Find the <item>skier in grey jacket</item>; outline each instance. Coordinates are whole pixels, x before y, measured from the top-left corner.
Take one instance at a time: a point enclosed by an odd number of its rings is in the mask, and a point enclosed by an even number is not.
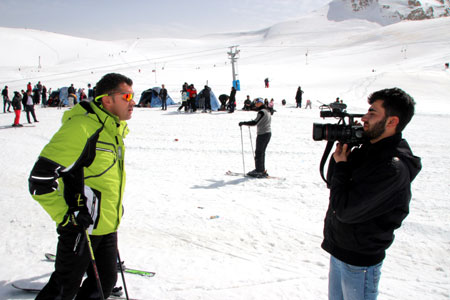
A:
[[[247,174],[247,176],[261,178],[269,176],[265,167],[265,152],[269,142],[271,138],[271,114],[265,105],[262,98],[258,98],[255,105],[258,111],[256,119],[251,121],[244,122],[240,122],[239,126],[245,125],[250,126],[257,126],[256,150],[255,151],[255,169]]]

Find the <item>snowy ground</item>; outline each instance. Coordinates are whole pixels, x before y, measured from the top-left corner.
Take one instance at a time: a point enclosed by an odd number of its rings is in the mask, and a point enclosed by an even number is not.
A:
[[[326,143],[311,141],[312,122],[336,122],[320,119],[317,100],[329,103],[338,95],[348,103],[350,113],[364,113],[368,107],[365,100],[369,93],[381,88],[398,86],[410,93],[417,100],[417,113],[404,132],[415,154],[422,157],[423,169],[412,185],[413,195],[410,214],[396,234],[396,239],[387,254],[382,271],[379,299],[450,299],[450,189],[449,122],[450,71],[442,68],[450,59],[448,52],[450,19],[405,23],[384,27],[360,21],[331,23],[317,16],[277,25],[260,35],[228,37],[218,36],[196,41],[145,40],[112,42],[110,49],[128,47],[128,52],[119,57],[105,56],[105,42],[65,38],[64,46],[56,45],[59,38],[38,32],[1,29],[0,36],[21,37],[27,35],[51,45],[56,58],[49,67],[39,71],[34,67],[24,67],[18,72],[11,59],[0,72],[0,80],[13,89],[23,89],[27,82],[40,80],[54,88],[72,83],[82,87],[110,71],[122,72],[134,79],[136,93],[164,82],[175,99],[179,98],[178,90],[185,80],[200,87],[208,81],[216,95],[229,92],[231,72],[224,49],[208,51],[238,41],[242,50],[239,68],[243,91],[238,93],[239,109],[246,95],[275,98],[277,111],[273,117],[273,136],[267,151],[266,165],[270,174],[282,179],[252,179],[224,175],[227,170],[242,172],[241,135],[237,122],[255,118],[255,112],[178,114],[175,106],[164,112],[156,108],[135,110],[129,124],[131,131],[126,140],[127,185],[124,199],[125,213],[119,232],[119,244],[122,258],[128,266],[157,272],[151,280],[130,274],[126,278],[131,298],[147,299],[326,299],[329,254],[321,250],[323,220],[328,203],[328,192],[319,175],[319,163]],[[53,264],[44,261],[43,252],[54,252],[57,237],[53,223],[43,210],[28,194],[27,177],[40,151],[58,128],[63,111],[52,108],[36,108],[39,122],[30,127],[12,128],[13,114],[0,114],[0,142],[4,145],[0,160],[2,189],[0,198],[1,234],[0,299],[33,299],[33,295],[15,291],[10,284],[17,281],[29,285],[42,285],[51,273]],[[254,141],[256,132],[243,127],[245,170],[253,168],[250,132]],[[304,98],[313,100],[313,110],[295,109],[293,99],[298,84],[305,90]],[[136,63],[148,49],[155,49],[148,56],[150,63]],[[88,45],[96,54],[85,59],[81,48]],[[184,53],[183,59],[169,61],[169,53]],[[80,45],[79,56],[67,45],[72,42]],[[272,79],[270,89],[262,88],[265,76]],[[105,66],[91,73],[89,68],[98,65]],[[36,57],[47,50],[39,49],[32,53]],[[288,100],[288,106],[279,104],[283,98]],[[315,25],[309,31],[302,23]],[[304,55],[307,47],[310,51],[307,62]],[[156,79],[151,70],[156,65],[157,70]],[[407,53],[400,51],[407,44]]]

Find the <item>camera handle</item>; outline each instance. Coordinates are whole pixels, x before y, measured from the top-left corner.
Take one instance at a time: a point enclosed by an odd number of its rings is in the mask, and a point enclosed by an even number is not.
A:
[[[328,157],[334,144],[334,141],[328,141],[322,157],[320,164],[320,174],[322,178],[327,185],[328,186],[329,184],[325,177],[324,176],[324,167]]]

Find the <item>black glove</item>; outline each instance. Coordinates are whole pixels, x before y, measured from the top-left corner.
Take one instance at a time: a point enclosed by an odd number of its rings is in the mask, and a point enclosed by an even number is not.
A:
[[[75,211],[73,215],[74,215],[75,219],[75,224],[76,226],[80,226],[83,230],[85,230],[91,225],[94,223],[92,218],[87,209],[82,209],[84,210]]]
[[[240,128],[243,124],[244,126],[244,122],[239,122],[239,123]]]
[[[78,226],[83,230],[87,229],[90,225],[94,223],[88,209],[86,205],[86,198],[85,196],[81,194],[76,194],[78,195],[75,195],[76,202],[76,206],[70,208],[69,210],[70,220],[73,224],[73,225]]]

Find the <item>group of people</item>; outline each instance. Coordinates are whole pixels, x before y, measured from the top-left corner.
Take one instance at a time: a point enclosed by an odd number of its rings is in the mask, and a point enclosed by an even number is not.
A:
[[[129,130],[126,121],[131,119],[134,105],[133,80],[120,74],[111,73],[103,76],[97,84],[97,95],[93,101],[79,103],[64,113],[62,125],[40,154],[29,176],[29,191],[33,198],[39,202],[57,224],[58,242],[55,269],[47,284],[35,299],[107,299],[117,281],[117,232],[123,212],[125,138]],[[415,103],[412,97],[399,88],[392,88],[375,92],[368,97],[370,108],[362,118],[365,140],[358,148],[338,143],[328,167],[329,206],[325,219],[322,248],[330,254],[329,281],[328,295],[331,300],[367,299],[372,300],[377,298],[381,267],[386,254],[386,249],[393,243],[394,231],[408,214],[411,197],[411,183],[421,170],[421,162],[419,157],[414,156],[407,142],[402,137],[402,131],[413,117]],[[265,152],[271,137],[271,115],[262,98],[257,98],[255,105],[258,112],[255,120],[240,122],[239,126],[257,126],[255,169],[246,175],[255,177],[268,177],[265,167]],[[102,163],[118,159],[113,165]],[[96,261],[91,260],[90,253],[94,254]]]
[[[183,107],[185,112],[196,112],[197,109],[195,101],[197,96],[197,91],[193,83],[189,85],[186,81],[182,87],[181,94],[181,98],[182,102],[180,108],[179,106],[178,111],[182,111]]]
[[[257,103],[260,98],[256,98],[252,100],[251,100],[249,95],[247,95],[245,100],[244,101],[244,105],[241,110],[248,111],[258,110]],[[263,101],[264,105],[271,111],[272,115],[274,111],[274,100],[273,98],[269,101],[266,97]]]
[[[12,125],[14,127],[24,127],[20,122],[20,117],[22,109],[22,106],[27,115],[27,119],[28,123],[32,124],[30,116],[32,117],[34,122],[39,122],[36,117],[34,105],[38,103],[44,94],[42,91],[46,91],[45,87],[41,86],[39,81],[39,88],[36,86],[32,95],[32,90],[31,83],[28,83],[26,90],[22,90],[21,93],[15,90],[12,100],[10,100],[8,86],[5,86],[2,92],[3,99],[4,103],[4,113],[11,112],[10,108],[12,105],[15,115],[14,121]],[[6,106],[8,106],[7,111]]]
[[[180,111],[184,108],[184,112],[196,112],[198,108],[202,109],[202,112],[211,112],[212,108],[211,107],[211,88],[206,84],[199,94],[193,83],[189,85],[185,82],[182,87],[181,94],[181,98],[182,102],[180,108],[179,106],[178,111]],[[196,102],[198,98],[198,103]]]
[[[4,113],[11,112],[11,107],[13,108],[15,115],[14,121],[12,125],[14,127],[24,127],[20,122],[20,117],[22,109],[26,112],[28,123],[39,122],[36,117],[35,105],[41,104],[43,108],[48,106],[48,105],[61,107],[64,106],[63,102],[60,98],[59,93],[56,99],[47,96],[51,93],[51,87],[48,91],[46,87],[39,82],[33,87],[29,81],[25,89],[20,90],[22,92],[15,91],[13,92],[14,96],[10,99],[8,86],[5,86],[2,93],[4,108]],[[77,92],[73,84],[67,89],[69,107],[72,107],[79,102],[83,100],[92,100],[95,92],[95,88],[91,88],[91,84],[88,84],[88,95],[85,94],[84,89],[80,88]]]
[[[72,107],[78,103],[85,100],[92,101],[94,97],[95,91],[95,87],[93,88],[89,82],[87,88],[87,95],[85,89],[81,87],[77,89],[72,83],[69,87],[64,87],[60,88],[53,93],[51,93],[48,102],[45,106],[57,107],[59,110],[63,107]]]

